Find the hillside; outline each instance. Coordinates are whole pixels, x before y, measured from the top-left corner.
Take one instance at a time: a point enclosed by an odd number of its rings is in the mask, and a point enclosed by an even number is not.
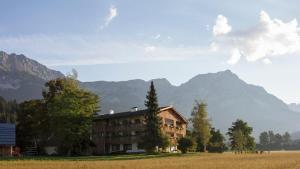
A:
[[[59,71],[52,70],[41,64],[33,60],[28,58],[23,55],[9,54],[1,51],[0,54],[0,96],[4,97],[6,100],[10,100],[15,99],[18,101],[22,101],[34,98],[41,98],[41,93],[45,82],[51,79],[64,76]]]

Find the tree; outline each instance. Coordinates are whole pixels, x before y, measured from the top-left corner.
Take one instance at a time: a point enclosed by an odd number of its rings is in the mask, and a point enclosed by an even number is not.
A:
[[[17,139],[22,147],[36,145],[42,147],[49,145],[56,146],[59,154],[64,155],[78,155],[83,153],[88,149],[91,142],[90,138],[91,136],[91,127],[93,115],[99,110],[98,102],[99,100],[98,96],[83,89],[79,85],[77,80],[71,77],[65,77],[51,80],[45,84],[46,89],[43,92],[43,99],[28,101],[21,104],[21,108],[18,114]]]
[[[145,130],[145,134],[142,139],[143,141],[143,146],[147,152],[154,152],[157,147],[162,147],[164,141],[163,136],[163,135],[160,128],[161,122],[161,118],[157,115],[159,111],[159,109],[156,92],[154,85],[152,80],[150,87],[146,97],[145,105],[147,109],[147,113],[145,115],[145,119],[146,125]]]
[[[282,141],[284,145],[289,145],[291,142],[291,137],[289,133],[287,132],[285,132],[282,137]]]
[[[16,100],[11,101],[7,101],[3,98],[0,95],[0,122],[5,123],[15,123],[16,121],[16,114],[18,109],[18,105],[16,101]]]
[[[195,143],[194,142],[192,138],[188,137],[183,137],[179,139],[178,142],[178,146],[177,146],[180,151],[184,154],[187,153],[188,150],[192,148]]]
[[[274,132],[270,130],[271,131],[268,131],[269,138],[270,142],[270,144],[274,144],[275,142],[275,136]]]
[[[215,130],[213,127],[211,130],[211,137],[209,141],[208,147],[207,148],[209,152],[216,152],[221,153],[225,151],[227,149],[225,143],[224,144],[225,139],[223,135],[221,134],[220,130]]]
[[[282,149],[282,138],[281,134],[277,133],[276,135],[275,133],[275,147],[277,147],[277,149]]]
[[[234,143],[235,144],[231,145],[234,150],[239,152],[243,152],[245,149],[246,139],[241,130],[234,130],[233,133],[232,137],[234,141]]]
[[[46,141],[49,136],[48,130],[49,128],[49,123],[47,113],[44,102],[41,100],[29,100],[31,101],[26,101],[20,104],[19,109],[17,113],[16,138],[17,145],[23,150],[28,146],[30,147],[34,146],[41,147],[43,146],[44,141]],[[43,152],[39,148],[37,152],[41,153]]]
[[[261,149],[264,149],[273,150],[290,149],[291,145],[291,137],[289,133],[287,132],[281,135],[280,133],[273,134],[275,133],[273,131],[269,131],[267,132],[262,132],[260,136],[260,145],[259,145]]]
[[[266,145],[270,144],[270,138],[268,132],[262,132],[259,137],[259,141],[262,146],[268,146]]]
[[[250,127],[249,127],[247,123],[239,119],[234,122],[233,123],[231,128],[229,128],[227,133],[229,136],[229,138],[232,150],[235,150],[241,152],[249,150],[254,150],[255,148],[255,144],[254,139],[251,135],[253,129]]]
[[[196,139],[198,147],[198,150],[206,152],[206,148],[209,141],[211,137],[211,131],[210,133],[211,127],[210,122],[208,118],[208,114],[206,109],[207,105],[204,103],[200,103],[196,101],[191,114],[191,120],[193,128],[193,135]]]
[[[49,138],[49,142],[54,141],[55,137],[55,144],[57,144],[59,153],[68,155],[75,154],[79,154],[87,149],[90,141],[92,118],[99,109],[98,104],[98,96],[82,89],[79,85],[76,79],[68,77],[66,78],[61,78],[50,81],[46,83],[46,89],[43,93],[46,108],[49,115],[49,127],[52,138]]]

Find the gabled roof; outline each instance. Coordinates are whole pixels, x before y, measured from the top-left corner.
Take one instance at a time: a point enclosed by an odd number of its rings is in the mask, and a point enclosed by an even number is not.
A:
[[[188,123],[187,119],[180,113],[172,106],[166,106],[168,107],[164,107],[160,109],[160,111],[169,110],[169,109],[173,110],[174,113],[186,123]]]
[[[93,120],[95,121],[105,119],[120,118],[125,117],[136,116],[145,115],[147,113],[147,109],[141,109],[143,110],[132,111],[122,112],[111,114],[107,114],[99,115],[95,116]],[[187,120],[178,112],[171,106],[164,106],[159,108],[159,112],[171,109],[174,113],[180,117],[183,121],[187,123]]]

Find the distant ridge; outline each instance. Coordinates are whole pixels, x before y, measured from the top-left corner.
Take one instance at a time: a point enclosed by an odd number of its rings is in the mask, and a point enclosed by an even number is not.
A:
[[[209,116],[212,120],[213,125],[224,132],[230,127],[232,122],[238,118],[245,120],[254,128],[254,132],[256,136],[262,131],[267,130],[273,130],[281,133],[285,131],[291,132],[296,131],[300,128],[300,113],[291,110],[290,107],[281,100],[268,92],[263,87],[248,84],[242,80],[235,74],[229,70],[219,72],[215,73],[199,74],[188,81],[178,86],[174,86],[165,78],[153,80],[158,93],[158,98],[160,106],[172,105],[188,119],[195,100],[205,101],[208,105]],[[62,73],[52,70],[37,62],[22,55],[8,54],[4,52],[0,52],[0,95],[7,100],[15,99],[18,101],[41,98],[41,94],[45,81],[59,77],[63,77]],[[108,113],[111,108],[116,112],[126,111],[133,107],[144,108],[144,102],[146,94],[151,81],[136,79],[127,81],[113,82],[102,81],[90,82],[80,82],[83,87],[99,95],[101,99],[101,107],[102,113]]]

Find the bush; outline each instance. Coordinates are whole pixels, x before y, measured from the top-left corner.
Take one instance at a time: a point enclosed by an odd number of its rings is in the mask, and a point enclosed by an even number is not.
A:
[[[194,142],[191,138],[187,137],[183,137],[179,139],[178,142],[178,149],[184,154],[185,152],[186,154],[188,150],[192,148],[193,148],[194,144]]]

